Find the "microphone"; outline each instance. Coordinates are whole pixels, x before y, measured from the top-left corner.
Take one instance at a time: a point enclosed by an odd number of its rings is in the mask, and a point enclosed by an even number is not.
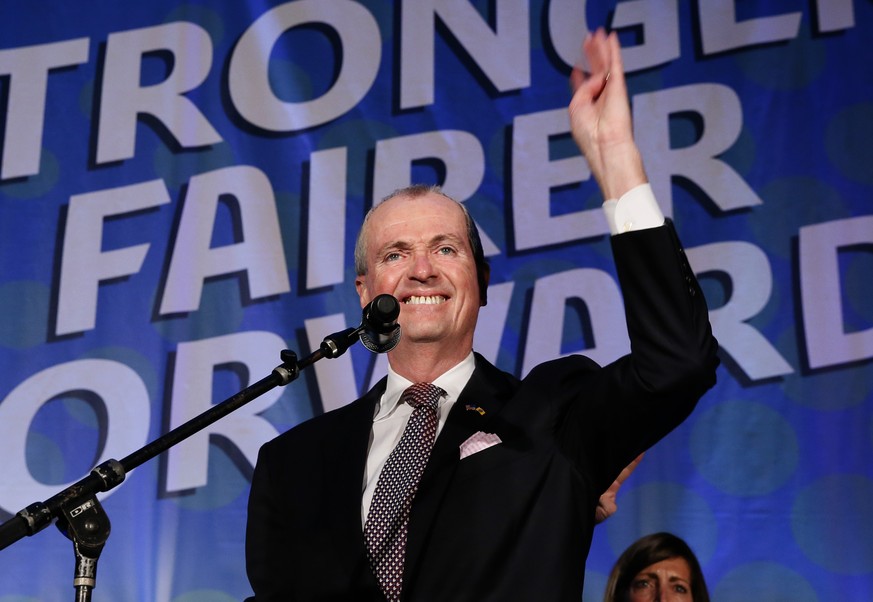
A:
[[[397,321],[400,311],[400,304],[391,294],[381,294],[374,298],[363,310],[360,338],[361,343],[370,351],[376,353],[384,353],[393,349],[399,341],[401,336],[401,328]]]

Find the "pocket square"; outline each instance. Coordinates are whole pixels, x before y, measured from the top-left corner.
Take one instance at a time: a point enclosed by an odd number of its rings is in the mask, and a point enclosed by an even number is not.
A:
[[[466,440],[460,446],[460,460],[502,442],[499,436],[493,433],[487,433],[480,431],[475,433]]]

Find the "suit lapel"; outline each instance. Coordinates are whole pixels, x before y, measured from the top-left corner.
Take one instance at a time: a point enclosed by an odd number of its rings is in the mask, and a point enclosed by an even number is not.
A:
[[[430,536],[435,516],[460,460],[460,446],[465,440],[478,431],[490,432],[489,428],[516,387],[512,380],[476,353],[476,369],[452,409],[443,428],[438,437],[423,475],[411,511],[407,541],[405,581],[416,572],[418,560],[425,545]]]
[[[460,444],[477,431],[489,432],[489,425],[499,414],[505,402],[516,388],[514,381],[477,354],[475,371],[453,407],[435,444],[413,505],[409,526],[405,577],[414,574],[418,560],[431,532],[434,518],[459,461]],[[386,379],[382,380],[363,397],[345,408],[345,413],[334,427],[331,440],[337,442],[325,451],[324,463],[328,477],[324,486],[324,502],[327,506],[327,515],[333,517],[327,528],[336,548],[336,563],[347,568],[350,575],[360,575],[368,582],[376,582],[368,565],[361,521],[361,494],[375,406],[385,389]]]
[[[336,562],[349,567],[349,575],[361,570],[361,561],[366,568],[366,553],[361,520],[361,496],[372,422],[376,404],[385,389],[385,378],[363,397],[346,408],[347,412],[336,426],[330,438],[337,443],[329,447],[325,455],[326,478],[322,500],[327,506],[327,516],[332,517],[327,528],[337,550]]]

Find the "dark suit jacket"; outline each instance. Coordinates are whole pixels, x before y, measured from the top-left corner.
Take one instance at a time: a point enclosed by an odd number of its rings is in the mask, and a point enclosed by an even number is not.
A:
[[[543,363],[522,380],[499,370],[477,354],[474,374],[454,406],[436,442],[411,510],[403,599],[421,601],[575,601],[581,598],[585,560],[590,546],[597,500],[625,465],[680,423],[691,411],[699,397],[715,383],[716,344],[709,327],[705,301],[669,223],[664,227],[612,237],[614,253],[625,302],[632,353],[603,368],[581,355]],[[363,477],[374,409],[385,387],[384,379],[361,399],[295,427],[262,447],[252,483],[247,534],[247,570],[258,601],[289,600],[383,600],[367,562],[360,510]],[[503,443],[459,460],[459,445],[477,431],[496,433]],[[467,405],[482,407],[484,414],[466,409]]]

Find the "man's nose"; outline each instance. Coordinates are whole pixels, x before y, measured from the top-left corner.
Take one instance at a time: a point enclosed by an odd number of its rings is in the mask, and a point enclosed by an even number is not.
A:
[[[410,268],[410,277],[419,280],[426,280],[436,276],[436,270],[429,253],[424,252],[414,253]]]

